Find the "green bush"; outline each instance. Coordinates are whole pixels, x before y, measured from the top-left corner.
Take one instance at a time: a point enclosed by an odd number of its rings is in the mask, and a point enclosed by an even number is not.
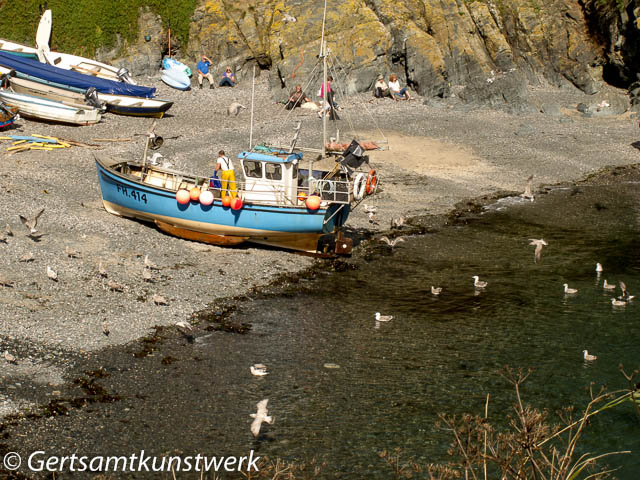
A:
[[[138,33],[138,11],[141,6],[149,6],[151,10],[160,15],[165,28],[171,23],[172,35],[178,38],[185,47],[188,42],[190,20],[198,0],[175,0],[171,2],[160,0],[84,0],[80,3],[76,0],[53,0],[49,2],[53,17],[51,47],[60,51],[88,56],[92,56],[99,47],[112,48],[116,41],[116,34],[120,34],[123,40],[133,41]],[[30,45],[35,45],[35,36],[40,17],[39,6],[43,0],[0,0],[0,38]]]

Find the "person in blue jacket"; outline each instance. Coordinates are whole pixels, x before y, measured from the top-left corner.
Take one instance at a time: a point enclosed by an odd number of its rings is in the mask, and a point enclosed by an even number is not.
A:
[[[208,57],[203,54],[201,61],[197,63],[198,80],[199,88],[202,89],[203,87],[203,78],[207,78],[209,82],[210,90],[214,88],[213,82],[213,78],[210,72],[209,73],[209,68],[212,62]]]

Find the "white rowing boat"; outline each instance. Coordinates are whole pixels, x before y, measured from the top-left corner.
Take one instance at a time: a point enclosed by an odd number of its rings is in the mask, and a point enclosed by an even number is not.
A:
[[[61,102],[30,95],[16,93],[4,89],[0,91],[0,99],[7,105],[18,107],[20,114],[25,117],[29,117],[40,120],[78,125],[91,125],[99,122],[101,118],[101,112],[95,108],[90,106],[76,106],[65,104]]]

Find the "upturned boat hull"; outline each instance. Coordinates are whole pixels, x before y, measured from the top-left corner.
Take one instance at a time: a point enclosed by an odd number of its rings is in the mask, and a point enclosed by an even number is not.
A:
[[[333,232],[345,222],[349,213],[349,204],[331,204],[327,207],[312,211],[302,205],[286,206],[245,203],[240,210],[224,207],[218,198],[208,207],[194,201],[182,206],[176,200],[176,191],[180,188],[189,188],[189,184],[174,175],[169,175],[162,179],[162,171],[158,169],[153,183],[160,184],[164,180],[165,186],[151,184],[140,180],[142,175],[121,173],[122,166],[127,163],[95,157],[105,210],[114,214],[155,223],[163,231],[182,238],[221,245],[227,245],[248,242],[310,252],[317,251],[318,240],[322,236]]]

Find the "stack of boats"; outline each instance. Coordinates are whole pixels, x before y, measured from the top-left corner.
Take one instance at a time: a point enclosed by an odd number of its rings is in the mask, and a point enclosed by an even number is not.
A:
[[[93,60],[49,50],[49,39],[51,31],[51,10],[46,10],[42,16],[36,37],[37,49],[0,39],[0,73],[2,80],[0,99],[6,107],[16,107],[23,116],[41,120],[81,125],[90,125],[99,122],[104,111],[125,115],[160,117],[172,106],[173,102],[153,98],[156,88],[135,85],[125,68],[121,69]],[[0,117],[0,129],[3,121]]]

